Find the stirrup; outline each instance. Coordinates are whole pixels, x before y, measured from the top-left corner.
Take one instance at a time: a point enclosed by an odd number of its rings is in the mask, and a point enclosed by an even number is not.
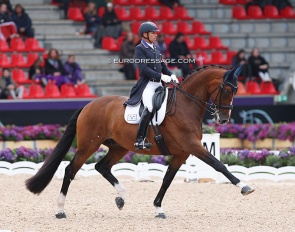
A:
[[[152,147],[152,143],[146,142],[144,141],[146,140],[141,140],[141,141],[134,143],[134,145],[136,148],[136,150],[148,150]]]

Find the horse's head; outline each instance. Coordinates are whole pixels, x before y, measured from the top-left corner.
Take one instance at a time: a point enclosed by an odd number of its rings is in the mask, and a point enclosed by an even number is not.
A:
[[[229,120],[231,115],[231,111],[233,108],[233,104],[232,106],[234,96],[237,92],[238,88],[238,77],[241,72],[241,66],[234,69],[225,72],[222,79],[220,78],[214,80],[212,86],[212,88],[209,88],[209,94],[212,101],[212,104],[209,105],[210,110],[212,111],[212,115],[214,115],[215,121],[221,124],[227,123]],[[221,84],[220,82],[221,79]]]

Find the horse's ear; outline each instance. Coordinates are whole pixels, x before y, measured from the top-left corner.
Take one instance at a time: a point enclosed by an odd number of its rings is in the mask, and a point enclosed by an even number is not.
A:
[[[231,70],[226,72],[224,78],[227,80],[225,81],[231,82],[235,82],[237,81],[239,76],[241,73],[242,69],[242,65],[240,66],[239,66]]]
[[[232,87],[232,91],[233,91],[235,95],[238,89],[238,78],[241,73],[242,68],[242,64],[241,66],[239,66],[231,70],[227,71],[224,75],[224,81],[225,83],[230,85]]]

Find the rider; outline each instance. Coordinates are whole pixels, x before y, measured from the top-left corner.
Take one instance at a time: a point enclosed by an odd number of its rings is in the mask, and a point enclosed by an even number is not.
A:
[[[135,47],[135,61],[141,61],[137,64],[140,73],[140,77],[136,84],[133,87],[130,93],[130,97],[125,103],[125,105],[138,105],[142,99],[144,109],[141,116],[135,145],[136,149],[149,149],[152,145],[151,143],[145,142],[146,137],[149,123],[151,119],[153,106],[152,103],[152,97],[159,86],[162,86],[161,80],[166,83],[173,81],[178,82],[177,78],[169,69],[162,59],[162,57],[158,47],[154,44],[156,41],[158,29],[156,25],[152,22],[145,22],[140,25],[139,33],[142,38],[141,43]]]

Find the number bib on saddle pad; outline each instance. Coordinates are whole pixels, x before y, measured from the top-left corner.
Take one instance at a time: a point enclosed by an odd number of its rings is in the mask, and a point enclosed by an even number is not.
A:
[[[131,106],[127,105],[125,110],[124,117],[125,121],[130,124],[138,124],[140,120],[140,117],[141,113],[144,108],[142,101],[139,104],[135,106]],[[167,105],[168,91],[168,90],[166,87],[165,90],[166,92],[164,100],[160,108],[157,112],[157,116],[155,113],[152,120],[154,125],[156,124],[160,125],[163,121],[165,117]]]

